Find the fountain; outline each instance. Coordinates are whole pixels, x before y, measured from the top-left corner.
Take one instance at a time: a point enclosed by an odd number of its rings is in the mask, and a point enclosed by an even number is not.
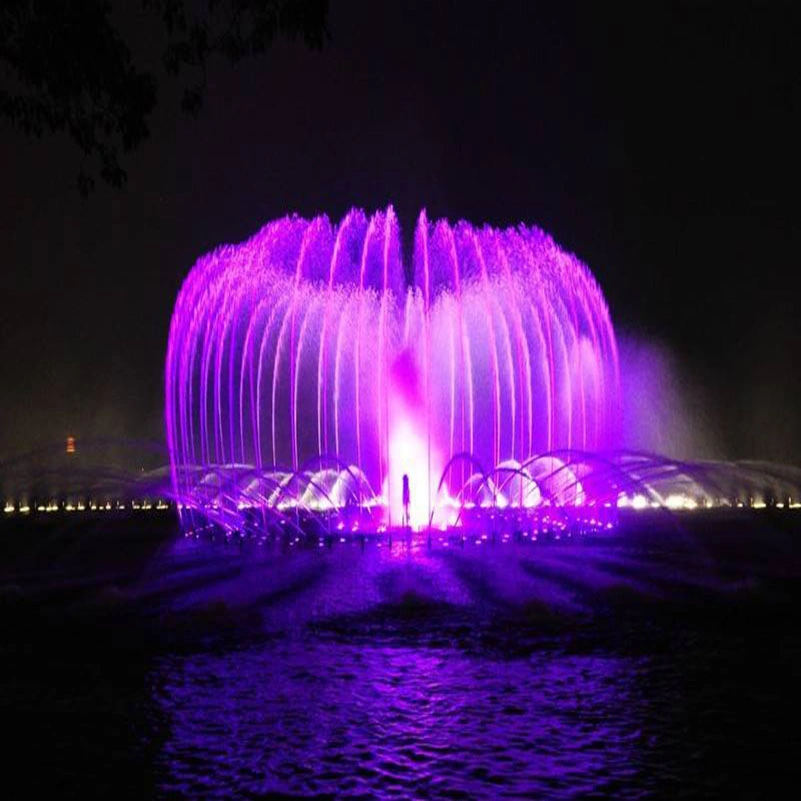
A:
[[[407,513],[412,527],[462,522],[465,507],[533,509],[544,505],[579,506],[588,503],[587,490],[569,469],[563,454],[604,452],[615,447],[618,430],[618,362],[614,332],[603,294],[585,265],[536,227],[499,229],[418,217],[410,259],[405,261],[399,223],[391,207],[371,216],[354,209],[337,225],[324,216],[308,220],[293,216],[275,220],[241,245],[221,247],[198,261],[181,287],[172,319],[166,363],[166,425],[174,493],[184,512],[236,530],[254,520],[304,514],[343,515],[342,509],[358,510],[357,526],[397,527]],[[546,491],[546,473],[559,488]]]

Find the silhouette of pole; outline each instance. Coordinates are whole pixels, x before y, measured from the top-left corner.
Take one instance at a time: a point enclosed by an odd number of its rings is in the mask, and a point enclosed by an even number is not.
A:
[[[407,474],[404,474],[402,478],[402,491],[403,513],[403,526],[407,528],[410,524],[410,489],[409,478]]]

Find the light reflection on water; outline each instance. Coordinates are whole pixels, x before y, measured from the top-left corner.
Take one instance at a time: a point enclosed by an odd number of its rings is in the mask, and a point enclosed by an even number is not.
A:
[[[91,574],[80,592],[72,590],[71,629],[47,628],[34,648],[29,644],[30,620],[17,628],[16,638],[0,644],[0,711],[15,739],[7,765],[27,764],[12,751],[43,753],[47,770],[25,773],[27,787],[120,797],[174,796],[345,795],[413,797],[738,797],[769,794],[793,770],[801,739],[796,723],[801,640],[791,622],[801,605],[795,538],[715,539],[706,532],[703,556],[684,538],[644,538],[554,546],[415,550],[342,547],[279,554],[183,541],[158,555],[143,576],[108,587]]]
[[[547,792],[566,797],[592,792],[637,797],[652,788],[658,774],[643,767],[649,702],[639,681],[650,665],[650,656],[587,646],[574,653],[576,640],[568,632],[574,625],[592,631],[591,595],[628,582],[592,565],[592,549],[586,548],[580,564],[571,563],[571,550],[529,551],[512,548],[463,551],[341,548],[325,554],[299,552],[288,558],[248,561],[244,570],[180,596],[183,609],[218,602],[235,617],[240,609],[258,610],[260,629],[272,636],[234,649],[224,648],[163,658],[154,669],[158,703],[169,732],[158,761],[165,789],[225,797],[233,786],[245,792],[473,797]],[[584,582],[584,595],[575,590],[578,581]]]
[[[641,659],[545,653],[507,660],[439,648],[385,647],[291,638],[266,648],[261,646],[231,653],[169,658],[160,665],[159,694],[172,731],[161,752],[167,787],[177,790],[196,788],[202,772],[205,792],[224,797],[233,785],[244,791],[263,792],[393,794],[407,796],[501,794],[514,796],[547,789],[574,793],[606,790],[626,784],[644,790],[638,751],[642,739],[644,704],[636,679]]]

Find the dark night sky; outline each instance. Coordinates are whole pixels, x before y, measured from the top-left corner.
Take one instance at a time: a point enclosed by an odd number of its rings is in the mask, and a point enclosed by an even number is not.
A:
[[[801,80],[797,50],[801,30],[789,4],[739,10],[740,4],[641,4],[640,12],[611,12],[601,3],[574,10],[561,3],[367,2],[333,0],[329,20],[330,40],[319,54],[299,44],[279,43],[264,57],[235,66],[212,62],[205,108],[197,121],[180,113],[178,85],[164,77],[149,140],[126,161],[128,184],[121,192],[102,186],[84,202],[73,187],[80,158],[71,144],[59,136],[31,142],[12,130],[0,129],[2,301],[0,316],[0,458],[63,439],[66,434],[161,439],[162,367],[171,310],[180,282],[198,256],[222,242],[240,241],[276,215],[326,212],[336,220],[353,204],[371,210],[393,202],[408,233],[423,205],[432,216],[508,225],[523,221],[539,224],[588,263],[606,292],[617,329],[671,353],[686,409],[702,432],[694,455],[758,457],[801,462],[801,369],[799,166]],[[143,21],[124,22],[145,65],[158,50]]]

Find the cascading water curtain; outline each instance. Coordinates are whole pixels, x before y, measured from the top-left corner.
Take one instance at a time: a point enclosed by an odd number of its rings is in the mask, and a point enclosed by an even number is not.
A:
[[[331,506],[369,501],[382,505],[389,523],[403,516],[402,481],[405,474],[412,489],[409,514],[420,525],[441,504],[457,502],[477,464],[485,471],[502,464],[522,466],[534,456],[562,451],[599,452],[615,447],[618,429],[618,361],[614,332],[603,294],[586,266],[537,228],[524,226],[502,230],[419,217],[414,235],[411,270],[404,269],[399,225],[391,207],[371,216],[354,209],[336,226],[325,215],[309,220],[291,216],[270,223],[244,244],[221,247],[200,259],[184,282],[175,305],[167,351],[165,417],[174,489],[183,506],[235,514],[243,507],[301,503]]]

